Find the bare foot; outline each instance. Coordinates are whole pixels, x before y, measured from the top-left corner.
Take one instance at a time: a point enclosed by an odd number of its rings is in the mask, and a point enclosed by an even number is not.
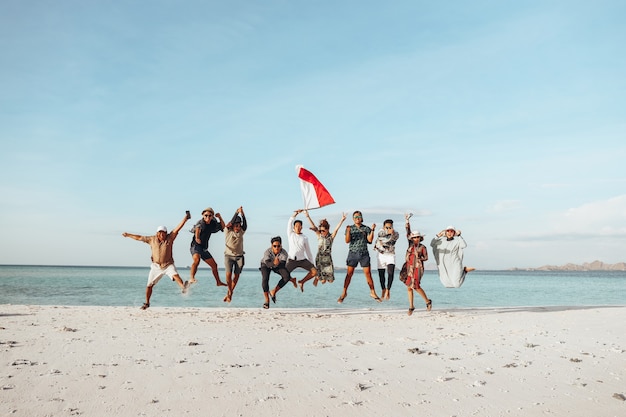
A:
[[[295,289],[296,287],[297,289],[298,284],[297,286],[297,282],[295,278],[290,278],[290,280],[292,283]]]
[[[372,298],[378,302],[382,302],[381,298],[380,298],[375,294],[377,293],[372,293],[374,294],[370,294],[371,298]]]
[[[219,280],[217,281],[216,282],[216,286],[220,287],[221,286],[226,286],[228,285],[220,280]]]
[[[198,282],[195,278],[190,279],[189,282],[188,280],[189,284],[194,284]]]
[[[299,283],[298,281],[298,285],[302,293],[303,291],[304,293],[304,284],[301,280]]]
[[[471,267],[464,267],[465,274],[466,273],[467,273],[471,272],[475,270],[475,268]]]
[[[313,284],[316,288],[318,284],[318,282],[319,280],[317,276],[314,279]]]
[[[344,299],[347,297],[347,293],[345,293],[341,295],[337,301],[339,304],[343,303]]]

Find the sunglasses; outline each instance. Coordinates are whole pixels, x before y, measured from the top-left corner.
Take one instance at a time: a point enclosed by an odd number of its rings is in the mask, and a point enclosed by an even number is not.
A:
[[[364,217],[360,216],[353,216],[354,219],[361,219]]]
[[[212,214],[206,214],[202,216],[208,218],[214,217],[213,216]]]

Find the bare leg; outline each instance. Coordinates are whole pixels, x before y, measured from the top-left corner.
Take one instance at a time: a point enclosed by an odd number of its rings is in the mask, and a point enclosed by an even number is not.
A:
[[[233,293],[238,281],[239,277],[239,275],[235,275],[233,279],[229,282],[229,275],[227,272],[227,277],[228,293],[224,301],[231,302]]]
[[[338,300],[338,303],[342,303],[347,296],[347,290],[351,282],[352,277],[354,273],[355,268],[350,266],[348,266],[346,276],[344,281],[344,285],[342,294]]]
[[[409,307],[408,314],[409,316],[412,315],[415,308],[414,307],[414,297],[413,290],[411,287],[407,287],[408,289],[408,293]]]
[[[298,284],[302,292],[304,291],[304,283],[313,278],[317,274],[317,270],[314,268],[312,268],[303,279],[298,282]]]
[[[363,271],[366,277],[367,282],[370,289],[370,296],[374,299],[379,302],[381,302],[381,300],[376,293],[371,273],[371,269],[368,265],[368,267],[363,267]]]
[[[424,300],[426,304],[427,310],[430,311],[431,309],[432,303],[430,299],[429,300],[426,294],[422,288],[420,288],[416,290],[422,297]]]
[[[228,289],[227,294],[225,297],[223,301],[226,302],[231,302],[232,296],[232,287],[233,289],[232,280],[232,271],[231,271],[227,269],[226,272],[226,284]]]
[[[192,283],[196,283],[197,281],[195,278],[196,273],[200,262],[201,258],[200,254],[196,253],[195,252],[192,256],[192,260],[193,260],[190,270],[190,278],[189,282]]]
[[[146,287],[146,300],[144,304],[144,305],[140,308],[144,310],[147,309],[150,305],[150,299],[152,294],[153,286],[154,285],[150,285]]]
[[[204,261],[210,266],[214,277],[216,281],[216,285],[219,286],[226,286],[228,285],[223,282],[222,282],[219,276],[219,273],[217,265],[213,257],[208,259]]]
[[[183,282],[179,274],[177,274],[172,277],[177,284],[181,287],[183,293],[186,293],[188,285],[188,282]]]
[[[270,308],[269,307],[269,294],[268,292],[264,292],[264,297],[265,301],[263,307],[266,309]]]

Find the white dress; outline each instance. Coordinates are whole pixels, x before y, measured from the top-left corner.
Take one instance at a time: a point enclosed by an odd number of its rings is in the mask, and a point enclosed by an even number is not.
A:
[[[456,236],[450,240],[443,236],[432,238],[431,245],[438,269],[440,281],[446,288],[459,288],[463,283],[465,279],[466,273],[463,266],[463,249],[468,246],[461,236]]]

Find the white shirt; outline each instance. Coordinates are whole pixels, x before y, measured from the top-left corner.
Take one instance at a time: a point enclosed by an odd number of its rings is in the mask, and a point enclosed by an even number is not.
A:
[[[292,260],[301,260],[306,259],[312,262],[313,257],[311,253],[309,244],[308,239],[303,233],[297,234],[293,229],[295,218],[294,216],[290,216],[288,223],[287,232],[289,244],[288,257]]]

